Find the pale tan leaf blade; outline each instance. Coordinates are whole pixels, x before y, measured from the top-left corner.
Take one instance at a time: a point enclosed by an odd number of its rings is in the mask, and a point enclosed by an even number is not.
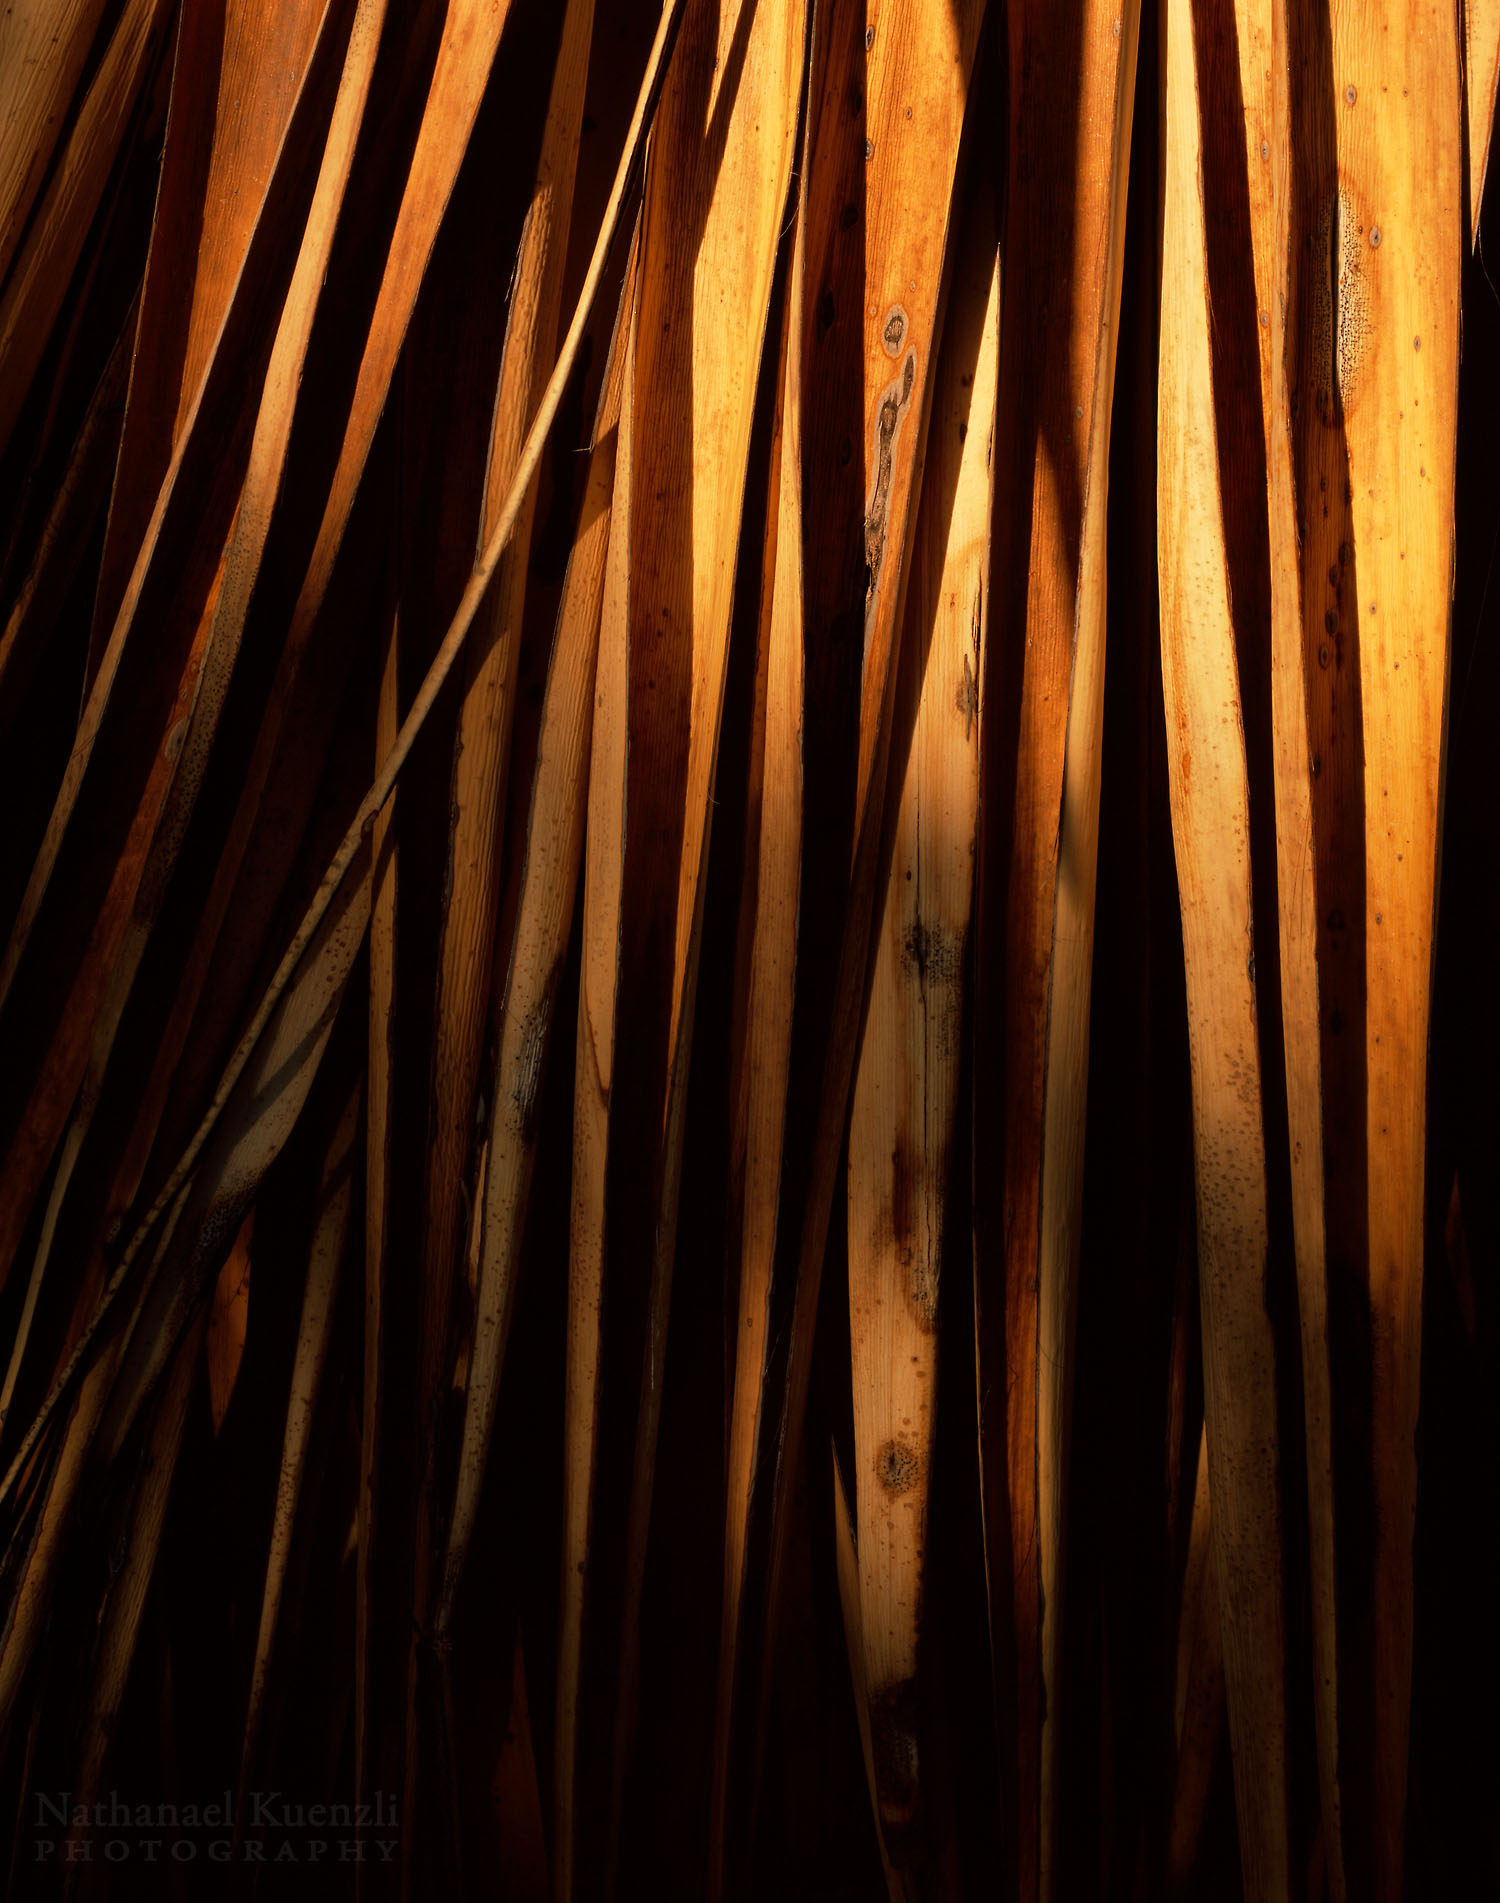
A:
[[[751,1390],[734,1394],[755,1439],[747,1493],[730,1495],[726,1546],[726,1613],[738,1623],[721,1656],[717,1752],[722,1761],[737,1730],[748,1772],[736,1801],[740,1818],[715,1818],[709,1883],[717,1896],[754,1812],[775,1639],[776,1608],[802,1435],[823,1261],[848,1110],[873,911],[913,496],[918,492],[959,148],[983,10],[965,3],[954,8],[851,9],[817,30],[809,88],[806,300],[801,348],[805,471],[821,473],[802,495],[806,649],[804,726],[839,735],[834,745],[806,752],[796,1015],[813,1018],[794,1053],[779,1164],[774,1301],[785,1308],[786,1353],[763,1360]],[[849,134],[849,110],[864,116],[863,152]],[[859,481],[863,522],[844,513]],[[750,1500],[749,1523],[736,1526],[741,1498]],[[854,456],[855,409],[862,454]]]
[[[1207,1448],[1242,1862],[1247,1894],[1273,1899],[1291,1896],[1283,1572],[1274,1339],[1263,1293],[1269,1253],[1267,1172],[1254,974],[1248,773],[1222,508],[1203,212],[1199,73],[1190,6],[1173,3],[1166,16],[1165,196],[1158,427],[1158,521],[1163,683],[1173,827],[1182,915],[1192,1074]]]
[[[1333,114],[1339,189],[1333,217],[1340,269],[1335,398],[1346,438],[1349,549],[1336,589],[1305,590],[1308,620],[1335,593],[1346,671],[1358,666],[1358,745],[1318,787],[1337,804],[1322,814],[1340,858],[1339,890],[1327,889],[1321,961],[1362,962],[1363,1009],[1331,1043],[1363,1041],[1363,1134],[1350,1096],[1349,1139],[1365,1161],[1342,1178],[1362,1190],[1363,1209],[1330,1221],[1329,1256],[1367,1264],[1369,1317],[1363,1329],[1333,1317],[1335,1371],[1368,1386],[1375,1539],[1354,1563],[1373,1577],[1372,1656],[1359,1662],[1364,1710],[1373,1711],[1371,1786],[1352,1819],[1345,1790],[1345,1872],[1353,1895],[1364,1883],[1351,1855],[1350,1827],[1370,1836],[1374,1897],[1385,1903],[1402,1895],[1410,1722],[1429,1039],[1452,591],[1463,208],[1463,135],[1456,14],[1434,0],[1407,0],[1375,14],[1334,12],[1332,55],[1339,93]],[[1315,705],[1347,721],[1352,696],[1338,697],[1333,669],[1320,669]],[[1341,1767],[1365,1745],[1346,1720],[1339,1741]],[[1329,925],[1347,905],[1348,932]]]
[[[937,1325],[951,1154],[958,1111],[964,976],[978,817],[980,674],[989,564],[993,424],[998,366],[1000,275],[992,199],[981,185],[962,236],[937,367],[921,498],[913,541],[895,718],[897,733],[911,735],[903,774],[888,792],[897,809],[889,877],[877,933],[871,989],[852,1099],[848,1165],[849,1300],[861,1621],[877,1779],[873,1792],[889,1857],[902,1868],[930,1859],[926,1753],[918,1722],[918,1651],[925,1597],[938,1380]]]

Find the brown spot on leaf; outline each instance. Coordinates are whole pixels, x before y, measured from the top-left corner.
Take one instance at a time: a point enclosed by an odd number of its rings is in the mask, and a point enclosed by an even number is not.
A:
[[[963,657],[963,677],[958,692],[956,703],[959,711],[964,715],[966,741],[971,735],[973,722],[979,710],[979,692],[977,678],[970,665],[969,657],[966,652]]]
[[[962,946],[940,923],[928,925],[918,913],[913,919],[902,942],[902,964],[909,976],[915,976],[924,989],[930,985],[951,985],[959,978],[962,956]]]
[[[916,1484],[920,1469],[920,1460],[917,1451],[906,1443],[894,1438],[883,1443],[876,1456],[876,1473],[881,1486],[889,1493],[900,1494],[908,1491]]]

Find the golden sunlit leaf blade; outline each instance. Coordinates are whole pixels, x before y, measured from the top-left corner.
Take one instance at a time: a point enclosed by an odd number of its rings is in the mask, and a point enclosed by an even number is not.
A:
[[[1188,5],[1166,15],[1165,203],[1158,429],[1158,518],[1163,677],[1174,837],[1181,899],[1193,1092],[1206,1429],[1229,1713],[1246,1892],[1270,1898],[1291,1896],[1282,1527],[1273,1333],[1265,1305],[1269,1231],[1266,1143],[1255,982],[1250,797],[1226,524],[1220,493],[1221,447],[1214,419],[1215,356],[1211,331],[1202,189],[1204,143],[1199,114],[1210,110]]]
[[[962,230],[936,373],[920,507],[913,535],[894,729],[905,750],[904,771],[889,793],[897,814],[850,1118],[848,1174],[849,1298],[862,1646],[876,1746],[874,1795],[888,1855],[904,1871],[931,1860],[927,1752],[919,1721],[918,1667],[936,1439],[939,1299],[959,1093],[965,968],[978,816],[980,711],[978,700],[989,575],[993,427],[999,352],[1000,268],[989,179],[980,176]]]

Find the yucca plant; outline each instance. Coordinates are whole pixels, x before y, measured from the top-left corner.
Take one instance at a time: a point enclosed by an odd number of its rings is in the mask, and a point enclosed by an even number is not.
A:
[[[712,0],[16,0],[0,21],[0,1608],[0,1740],[10,1893],[23,1896],[710,1897],[1422,1899],[1494,1890],[1497,1651],[1495,785],[1486,732],[1500,697],[1489,574],[1500,514],[1488,425],[1500,393],[1500,303],[1483,262],[1500,9],[1476,0]]]

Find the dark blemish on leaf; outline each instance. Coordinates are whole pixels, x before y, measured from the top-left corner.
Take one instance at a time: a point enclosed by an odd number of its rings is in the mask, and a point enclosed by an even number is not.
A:
[[[875,28],[872,26],[867,28],[865,35],[865,46],[867,51],[873,47],[875,36]]]
[[[918,914],[913,920],[903,940],[902,949],[902,964],[909,976],[915,976],[924,989],[928,984],[952,984],[958,978],[961,962],[961,949],[940,924],[929,928]]]
[[[882,392],[877,408],[873,454],[874,474],[866,505],[864,528],[866,577],[865,602],[865,635],[868,640],[883,563],[897,436],[909,405],[914,382],[916,353],[914,348],[909,349],[901,372]]]
[[[905,312],[899,305],[894,305],[888,313],[882,328],[882,342],[887,354],[894,358],[899,352],[906,333],[908,319]]]
[[[899,1494],[908,1491],[916,1484],[920,1468],[920,1461],[916,1450],[898,1439],[890,1439],[883,1444],[876,1455],[876,1471],[880,1484],[888,1493]]]
[[[864,147],[864,154],[867,161],[872,160],[874,155],[874,146],[873,142],[867,138]]]
[[[1364,276],[1364,254],[1354,205],[1347,191],[1337,190],[1326,199],[1319,217],[1315,240],[1310,239],[1314,277],[1314,348],[1312,356],[1319,415],[1330,426],[1342,417],[1354,394],[1357,375],[1367,355],[1369,323],[1369,292]]]
[[[831,291],[825,287],[818,301],[815,314],[818,341],[821,342],[833,326],[836,318],[836,309]]]
[[[1353,85],[1349,85],[1345,91],[1345,100],[1348,105],[1352,106],[1356,103],[1357,95],[1357,90]]]
[[[957,707],[964,715],[966,741],[971,737],[973,721],[979,709],[979,695],[977,679],[970,665],[969,657],[966,652],[963,657],[963,676],[957,697]]]
[[[561,978],[562,962],[559,958],[550,970],[540,996],[523,1023],[515,1064],[512,1098],[517,1113],[522,1140],[529,1143],[535,1138],[539,1113],[542,1076],[552,1012]]]

